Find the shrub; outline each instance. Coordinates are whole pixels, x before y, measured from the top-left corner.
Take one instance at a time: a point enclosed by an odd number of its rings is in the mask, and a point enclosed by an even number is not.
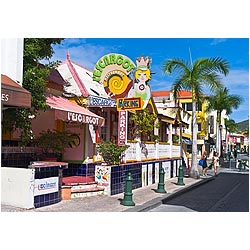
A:
[[[128,145],[118,146],[117,144],[110,142],[102,142],[98,143],[98,151],[102,156],[105,162],[109,165],[118,165],[120,164],[122,155],[129,146]]]

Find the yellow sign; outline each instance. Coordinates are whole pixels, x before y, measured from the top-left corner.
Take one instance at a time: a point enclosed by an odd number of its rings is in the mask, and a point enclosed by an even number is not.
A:
[[[136,97],[138,98],[118,98],[117,101],[117,109],[118,111],[127,110],[141,110],[142,106],[142,101],[140,97]]]

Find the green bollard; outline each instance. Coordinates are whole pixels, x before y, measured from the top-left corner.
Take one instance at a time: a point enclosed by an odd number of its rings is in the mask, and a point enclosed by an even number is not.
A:
[[[122,200],[120,204],[126,206],[135,206],[135,204],[132,199],[132,180],[133,182],[132,174],[129,172],[126,178],[125,189],[124,195],[124,199]]]
[[[159,173],[159,181],[157,190],[155,190],[155,192],[160,193],[166,193],[166,191],[164,187],[165,186],[164,175],[165,177],[165,172],[163,168],[161,166]]]
[[[243,170],[242,167],[242,161],[240,160],[238,160],[239,164],[239,171],[241,172]]]
[[[181,165],[180,164],[179,169],[178,180],[177,185],[185,185],[183,181],[183,166]]]

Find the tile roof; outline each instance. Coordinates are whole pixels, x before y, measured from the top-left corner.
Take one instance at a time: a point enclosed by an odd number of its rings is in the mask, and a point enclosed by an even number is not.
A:
[[[170,95],[172,91],[170,90],[166,91],[152,91],[152,96],[155,97],[163,97],[168,96]],[[178,97],[181,98],[191,98],[192,96],[192,92],[187,90],[181,90],[179,93]]]

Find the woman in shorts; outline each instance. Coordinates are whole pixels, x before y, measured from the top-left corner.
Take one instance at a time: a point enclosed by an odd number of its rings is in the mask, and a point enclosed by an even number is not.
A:
[[[202,155],[203,162],[202,169],[202,176],[207,176],[206,172],[207,172],[208,167],[207,162],[207,153],[205,150]]]

